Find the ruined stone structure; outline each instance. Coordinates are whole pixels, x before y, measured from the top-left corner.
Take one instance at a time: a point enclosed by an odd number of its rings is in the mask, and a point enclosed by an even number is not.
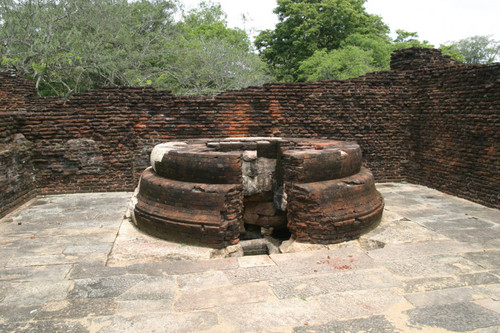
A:
[[[138,227],[163,238],[206,245],[216,248],[237,244],[241,235],[246,236],[246,228],[257,227],[267,229],[288,229],[294,239],[303,242],[330,244],[352,239],[373,228],[380,220],[383,208],[383,199],[375,187],[373,176],[370,171],[362,167],[362,154],[358,144],[331,140],[287,139],[272,137],[250,138],[204,139],[169,142],[155,146],[151,155],[151,167],[143,173],[138,187],[133,219]]]
[[[422,49],[409,49],[393,53],[391,70],[348,80],[290,84],[276,83],[223,93],[213,97],[185,97],[147,88],[110,87],[75,95],[68,100],[37,97],[33,84],[11,72],[0,72],[0,215],[36,194],[104,191],[133,191],[141,174],[149,164],[149,155],[154,146],[162,142],[192,138],[214,138],[256,136],[295,137],[350,141],[358,142],[363,152],[363,165],[371,169],[377,181],[406,181],[424,185],[494,207],[500,207],[500,158],[499,154],[500,130],[500,64],[484,65],[456,64],[436,50]]]

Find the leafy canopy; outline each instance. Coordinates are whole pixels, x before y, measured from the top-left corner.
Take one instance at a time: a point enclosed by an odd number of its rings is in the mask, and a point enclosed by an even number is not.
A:
[[[373,71],[389,70],[391,54],[395,50],[414,47],[434,48],[428,41],[420,41],[416,32],[397,30],[395,39],[391,40],[389,30],[380,17],[366,13],[364,6],[365,0],[279,0],[275,12],[280,20],[275,29],[262,31],[257,37],[255,44],[262,58],[268,65],[272,73],[281,81],[305,81],[329,79],[345,79],[360,76]],[[456,60],[463,60],[462,54],[456,49],[442,45],[443,52]]]
[[[135,86],[150,85],[182,94],[207,94],[229,89],[237,89],[253,84],[261,84],[268,80],[263,63],[253,51],[246,31],[228,28],[222,8],[209,2],[202,2],[199,7],[185,14],[179,22],[174,18],[180,7],[176,0],[142,0],[136,1],[114,0],[0,0],[0,57],[2,66],[13,68],[35,81],[41,95],[69,96],[73,93],[108,85],[130,85]]]
[[[278,15],[279,21],[274,30],[267,30],[262,32],[257,36],[255,44],[264,60],[268,63],[278,79],[286,81],[297,81],[300,75],[299,71],[300,63],[310,57],[317,51],[325,50],[330,51],[340,48],[349,37],[355,34],[359,36],[371,36],[368,38],[383,38],[389,31],[388,27],[384,24],[379,16],[371,15],[367,13],[364,7],[365,0],[278,0],[278,5],[274,12]]]
[[[471,36],[473,37],[466,38],[453,43],[446,47],[452,52],[459,52],[463,57],[463,62],[470,63],[489,64],[500,60],[500,42],[495,40],[490,36]]]

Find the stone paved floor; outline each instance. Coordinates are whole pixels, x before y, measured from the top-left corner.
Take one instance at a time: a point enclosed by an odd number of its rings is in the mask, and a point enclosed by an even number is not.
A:
[[[288,249],[290,253],[193,261],[188,258],[201,258],[207,253],[181,244],[168,244],[142,236],[123,217],[131,193],[84,194],[38,197],[20,209],[0,220],[0,332],[329,332],[446,332],[451,331],[500,332],[500,212],[423,187],[406,184],[378,184],[386,200],[386,209],[380,227],[356,241],[312,251],[292,252],[307,249],[306,245],[292,244]]]

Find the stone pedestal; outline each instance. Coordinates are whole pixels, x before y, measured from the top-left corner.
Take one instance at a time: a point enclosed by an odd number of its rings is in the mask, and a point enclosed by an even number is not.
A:
[[[143,174],[138,188],[133,221],[140,229],[166,239],[218,248],[238,243],[241,236],[249,229],[263,228],[270,230],[288,229],[292,237],[301,242],[328,244],[353,239],[375,227],[380,220],[384,204],[383,198],[375,188],[373,176],[369,170],[361,167],[362,155],[359,147],[356,143],[338,141],[288,138],[260,137],[254,138],[200,139],[164,143],[156,146],[151,155],[151,166]]]

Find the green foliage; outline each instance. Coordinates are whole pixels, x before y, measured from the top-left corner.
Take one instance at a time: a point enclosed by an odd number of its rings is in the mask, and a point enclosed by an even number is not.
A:
[[[495,62],[500,60],[500,42],[493,39],[489,36],[473,36],[468,38],[460,40],[452,44],[448,49],[453,49],[457,51],[463,55],[463,58],[466,63],[474,63],[487,64]]]
[[[365,36],[377,36],[382,37],[388,33],[388,28],[378,16],[368,14],[364,7],[365,0],[278,0],[278,5],[275,11],[279,18],[279,22],[274,30],[267,30],[262,32],[257,36],[255,44],[262,57],[266,61],[277,78],[284,81],[297,81],[300,75],[299,71],[300,63],[310,57],[317,51],[324,50],[329,51],[341,48],[345,40],[354,34]]]
[[[363,50],[367,51],[372,59],[371,63],[375,70],[390,70],[390,62],[391,54],[394,49],[394,47],[388,35],[371,35],[353,34],[344,41],[342,45],[343,48],[354,46],[358,47]]]
[[[262,63],[252,51],[248,37],[243,30],[227,28],[225,16],[219,5],[203,2],[200,7],[186,14],[181,22],[176,22],[174,16],[178,8],[176,0],[143,0],[130,2],[125,0],[0,0],[0,54],[2,67],[14,68],[26,76],[34,80],[41,95],[69,96],[73,93],[108,85],[152,85],[157,88],[168,89],[176,93],[211,93],[223,90],[240,88],[250,84],[260,84],[267,80]],[[245,79],[233,78],[242,73],[246,74]],[[234,76],[224,81],[222,77],[227,74]],[[188,83],[198,77],[202,82]]]
[[[451,57],[451,59],[461,62],[465,62],[465,58],[461,52],[457,49],[455,45],[442,45],[444,44],[440,45],[440,49],[443,55],[447,55]]]
[[[155,86],[166,87],[180,94],[211,94],[225,90],[237,89],[251,85],[260,85],[271,79],[265,72],[267,68],[257,54],[253,53],[252,47],[246,32],[240,29],[227,28],[226,17],[219,4],[201,2],[199,8],[192,10],[185,15],[183,21],[178,24],[181,32],[171,47],[177,51],[176,57],[167,63],[161,64],[164,70],[155,82]]]
[[[418,32],[409,32],[404,30],[398,29],[396,31],[397,35],[393,42],[393,50],[405,49],[413,47],[428,48],[433,48],[435,47],[425,40],[422,43],[418,38]]]
[[[323,50],[317,51],[310,57],[306,60],[302,62],[299,69],[302,74],[300,78],[308,81],[325,80],[329,80],[333,79],[340,80],[357,77],[377,70],[373,59],[372,52],[364,50],[356,46],[347,46],[347,47],[329,51]]]

